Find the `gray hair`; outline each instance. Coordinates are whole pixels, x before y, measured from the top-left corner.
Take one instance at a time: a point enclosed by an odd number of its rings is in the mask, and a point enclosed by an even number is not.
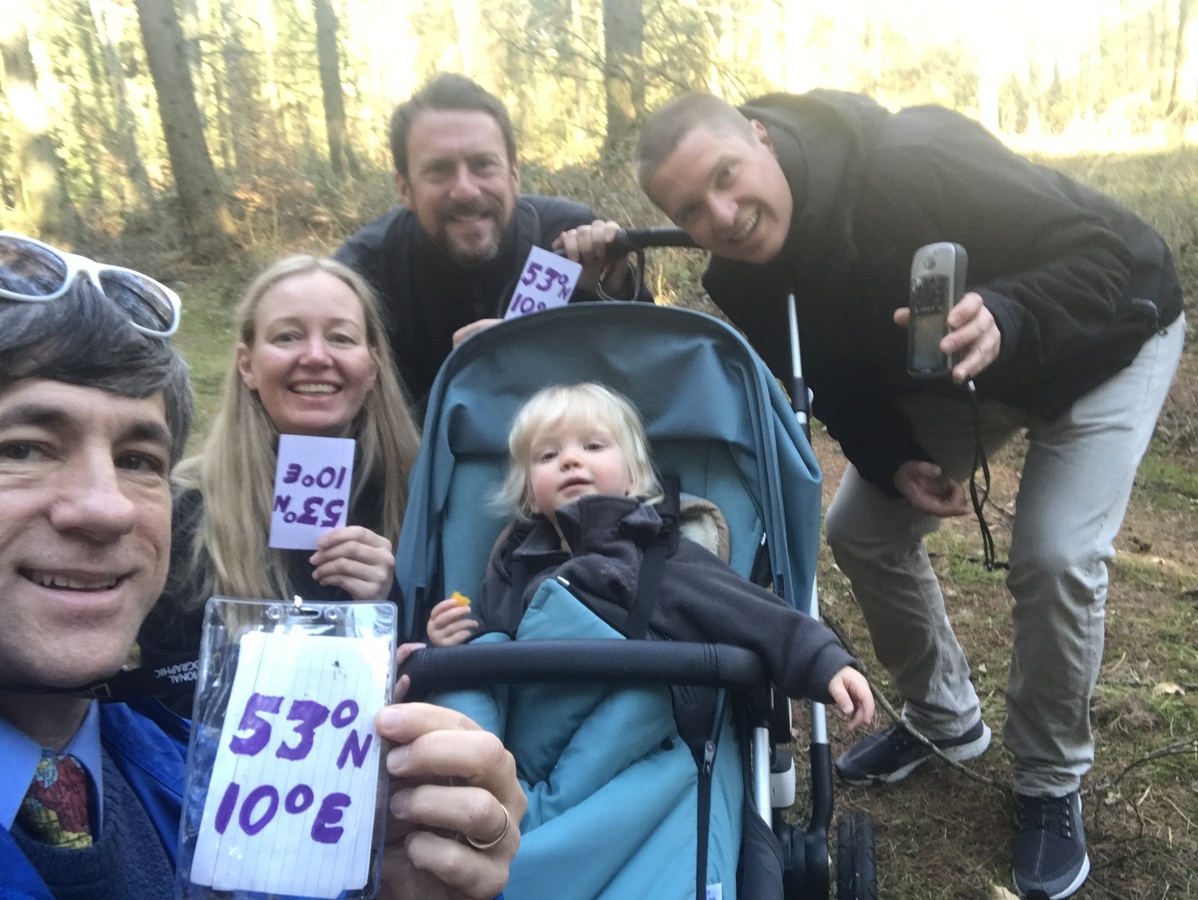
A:
[[[130,324],[125,314],[87,281],[79,279],[63,297],[47,302],[17,302],[0,300],[0,392],[23,380],[37,378],[100,389],[116,395],[140,399],[163,393],[166,421],[172,437],[171,465],[182,457],[192,421],[193,401],[187,365],[168,341],[140,333]]]

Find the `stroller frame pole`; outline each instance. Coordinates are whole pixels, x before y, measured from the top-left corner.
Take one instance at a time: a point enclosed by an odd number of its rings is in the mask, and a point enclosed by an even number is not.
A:
[[[770,772],[772,746],[769,728],[765,726],[752,728],[751,737],[751,759],[754,772]],[[755,786],[754,807],[767,825],[772,825],[773,807],[769,782],[765,779],[759,779]]]
[[[809,750],[810,754],[812,787],[811,815],[804,839],[808,884],[818,885],[820,896],[827,896],[830,882],[830,867],[828,834],[831,825],[833,809],[833,789],[831,755],[827,734],[826,713],[824,704],[812,700],[810,707],[812,726],[812,738]],[[790,390],[791,406],[805,436],[810,439],[810,411],[808,390],[803,377],[796,299],[794,292],[788,292],[787,299],[788,331],[792,368]],[[819,618],[819,603],[817,586],[813,579],[810,603],[811,616]]]

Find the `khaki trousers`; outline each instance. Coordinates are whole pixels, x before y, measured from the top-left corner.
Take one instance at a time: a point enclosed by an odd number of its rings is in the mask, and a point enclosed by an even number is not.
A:
[[[1148,340],[1131,365],[1083,397],[1054,422],[1045,423],[999,403],[980,403],[980,431],[988,456],[1026,427],[1028,447],[1016,502],[1007,586],[1013,599],[1013,638],[1003,742],[1015,759],[1014,790],[1023,794],[1058,795],[1075,789],[1095,756],[1088,709],[1102,660],[1108,580],[1107,561],[1114,557],[1113,541],[1121,525],[1137,469],[1147,447],[1179,361],[1185,333],[1184,316]],[[904,716],[919,730],[933,739],[959,736],[982,715],[965,654],[954,633],[922,538],[939,527],[939,519],[919,512],[904,499],[890,499],[848,467],[826,516],[826,536],[836,561],[850,580],[879,657],[904,700]],[[946,473],[967,480],[973,460],[975,438],[969,400],[915,394],[904,401],[917,438]]]

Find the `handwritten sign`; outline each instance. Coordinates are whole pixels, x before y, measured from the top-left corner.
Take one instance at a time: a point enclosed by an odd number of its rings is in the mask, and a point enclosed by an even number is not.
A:
[[[315,549],[317,539],[327,531],[345,526],[351,484],[355,441],[351,439],[280,434],[272,511],[269,546],[284,549]]]
[[[344,890],[359,889],[367,883],[379,785],[379,740],[373,720],[386,694],[389,646],[385,638],[353,638],[281,633],[248,632],[241,640],[239,659],[207,793],[189,881],[219,890],[244,890],[318,898],[335,898]]]
[[[505,318],[510,319],[529,313],[565,305],[568,301],[578,280],[582,268],[580,264],[543,248],[533,246],[517,284]]]

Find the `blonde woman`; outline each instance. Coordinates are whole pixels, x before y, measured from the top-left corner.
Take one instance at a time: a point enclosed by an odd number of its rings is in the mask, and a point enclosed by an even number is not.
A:
[[[212,595],[277,598],[376,600],[394,596],[394,551],[407,498],[408,477],[420,437],[387,349],[381,315],[373,292],[356,273],[334,260],[299,254],[274,263],[251,284],[237,311],[238,341],[219,407],[200,453],[182,462],[176,470],[172,562],[165,593],[143,626],[139,639],[143,665],[161,665],[191,657],[198,651],[204,603]],[[267,547],[279,433],[356,438],[357,450],[347,526],[323,535],[315,552],[274,549]],[[191,697],[180,697],[175,707],[189,713]]]

